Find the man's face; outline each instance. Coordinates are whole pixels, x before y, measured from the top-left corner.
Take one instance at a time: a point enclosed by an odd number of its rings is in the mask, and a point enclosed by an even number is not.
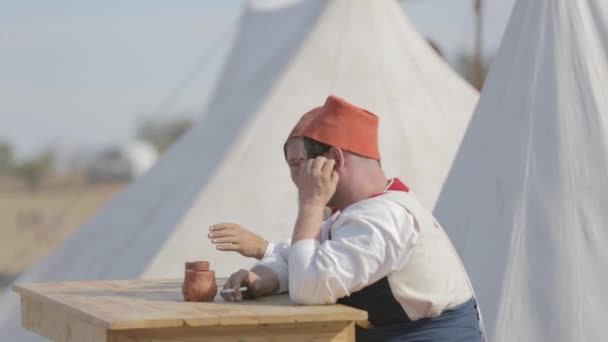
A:
[[[297,178],[300,167],[308,160],[306,152],[304,145],[303,139],[295,139],[288,142],[285,148],[286,159],[290,170],[290,176],[294,185],[298,186],[297,182]],[[336,197],[338,190],[330,200],[328,206],[332,207]]]
[[[307,159],[307,156],[304,148],[304,144],[302,139],[293,139],[287,143],[286,148],[286,158],[290,171],[290,175],[293,182],[297,186],[296,179],[297,181],[297,174],[300,167]]]

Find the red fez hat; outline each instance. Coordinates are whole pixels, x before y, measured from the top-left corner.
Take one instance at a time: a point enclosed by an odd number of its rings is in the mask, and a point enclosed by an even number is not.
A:
[[[328,97],[324,105],[320,107],[315,108],[303,115],[290,134],[287,140],[298,137],[306,137],[328,145],[338,147],[361,156],[376,160],[380,160],[380,155],[378,145],[378,124],[379,120],[377,116],[366,110],[349,103],[343,99],[333,95]]]

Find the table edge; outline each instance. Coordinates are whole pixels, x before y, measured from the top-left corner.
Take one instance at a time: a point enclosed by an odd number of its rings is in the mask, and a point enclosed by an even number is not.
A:
[[[156,329],[182,327],[196,327],[233,326],[237,325],[242,326],[246,326],[272,324],[287,324],[317,322],[326,322],[345,321],[359,323],[367,322],[368,314],[366,311],[341,304],[332,304],[347,309],[351,312],[344,313],[338,318],[314,319],[320,315],[315,313],[306,314],[302,314],[297,318],[292,318],[282,315],[273,315],[261,317],[238,317],[240,318],[218,316],[217,319],[201,318],[172,318],[152,320],[109,320],[94,316],[84,311],[47,296],[41,294],[28,288],[28,283],[23,283],[11,285],[12,290],[21,296],[21,298],[30,298],[77,315],[88,322],[94,325],[110,331],[130,330],[139,329]],[[30,284],[43,284],[49,282],[41,282],[39,283],[29,283]],[[239,319],[240,323],[234,323]]]

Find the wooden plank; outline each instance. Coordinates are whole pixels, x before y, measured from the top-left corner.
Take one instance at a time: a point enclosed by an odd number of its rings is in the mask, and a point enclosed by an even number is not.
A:
[[[340,305],[310,306],[298,306],[291,302],[287,295],[265,297],[257,300],[250,300],[238,303],[226,303],[218,296],[213,303],[189,303],[183,301],[181,293],[181,280],[166,280],[100,281],[25,284],[15,286],[14,289],[24,297],[31,298],[63,310],[78,317],[82,320],[96,326],[111,330],[127,330],[132,329],[237,325],[283,324],[301,322],[367,321],[367,312]]]
[[[20,294],[22,302],[24,298],[31,299],[45,305],[49,305],[54,308],[55,311],[64,311],[78,317],[82,320],[94,325],[107,329],[109,326],[109,321],[103,318],[103,315],[96,315],[91,313],[86,310],[82,310],[76,306],[70,305],[59,300],[55,297],[59,297],[63,294],[71,294],[73,290],[70,286],[66,286],[67,283],[38,283],[34,284],[27,284],[23,285],[19,284],[13,286],[13,290]],[[40,285],[45,289],[41,291],[36,288]]]
[[[43,303],[35,299],[21,297],[22,326],[27,329],[40,335],[58,342],[107,342],[107,330],[80,319],[80,317],[57,307]]]
[[[354,334],[354,324],[346,322],[326,322],[322,323],[303,323],[248,326],[236,326],[181,328],[152,329],[116,331],[110,332],[108,342],[133,342],[137,341],[154,342],[251,342],[281,341],[300,342],[309,341],[322,342],[326,341],[337,342],[348,342],[355,341]]]

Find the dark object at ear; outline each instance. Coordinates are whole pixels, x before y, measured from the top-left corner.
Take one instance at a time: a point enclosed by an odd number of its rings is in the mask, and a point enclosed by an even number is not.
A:
[[[303,142],[305,151],[307,155],[307,159],[313,159],[319,156],[323,156],[329,152],[331,148],[331,146],[303,136]]]

